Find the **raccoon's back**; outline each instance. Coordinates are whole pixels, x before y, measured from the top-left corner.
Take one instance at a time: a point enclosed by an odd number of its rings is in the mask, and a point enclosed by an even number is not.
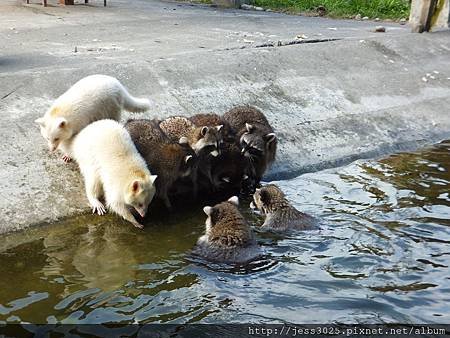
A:
[[[171,142],[159,126],[159,121],[155,120],[141,119],[131,119],[126,122],[125,127],[129,133],[139,152],[144,156],[146,153],[151,152],[162,144]]]
[[[312,229],[317,228],[318,224],[317,219],[307,214],[301,212],[291,206],[291,207],[284,209],[276,211],[272,214],[268,216],[263,226],[266,228],[269,228],[276,231],[282,231],[290,229],[297,230],[308,230]]]
[[[227,112],[223,115],[223,119],[229,123],[231,127],[237,131],[239,131],[244,128],[246,123],[255,124],[261,124],[259,125],[270,127],[270,125],[267,119],[263,113],[258,109],[254,107],[250,106],[239,106],[234,108],[233,108]]]
[[[172,141],[177,142],[182,137],[189,137],[192,132],[195,128],[195,126],[188,118],[179,116],[174,116],[176,117],[171,117],[167,118],[159,123],[160,127],[163,131]]]
[[[189,119],[192,123],[198,127],[205,126],[216,126],[221,124],[222,123],[222,119],[219,115],[212,113],[203,113],[201,114],[197,114],[189,118]]]
[[[208,260],[213,262],[224,263],[229,263],[233,264],[240,263],[240,264],[249,262],[257,258],[262,255],[262,250],[256,243],[252,243],[247,246],[241,247],[233,247],[231,248],[212,244],[208,242],[203,242],[197,244],[193,250],[193,254],[200,256]]]
[[[124,127],[114,120],[103,119],[92,123],[86,127],[75,137],[72,148],[75,158],[80,164],[85,163],[96,164],[103,167],[115,167],[119,168],[125,164],[142,166],[143,160],[139,155],[129,134]]]

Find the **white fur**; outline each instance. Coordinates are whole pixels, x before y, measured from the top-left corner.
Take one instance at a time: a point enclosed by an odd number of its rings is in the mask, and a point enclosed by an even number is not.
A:
[[[122,109],[134,112],[144,111],[150,108],[150,103],[148,99],[140,99],[132,97],[121,83],[116,78],[104,75],[91,75],[80,80],[76,83],[57,99],[43,117],[34,121],[40,125],[42,136],[48,140],[50,150],[54,150],[58,148],[64,152],[70,151],[70,145],[73,136],[90,123],[102,119],[120,120]],[[59,124],[63,121],[67,122],[65,128],[60,128]]]
[[[227,200],[236,206],[240,205],[239,204],[239,200],[237,196],[233,196],[231,197]]]
[[[140,213],[144,215],[155,193],[154,181],[157,175],[151,175],[144,160],[138,152],[130,136],[124,127],[114,120],[101,120],[92,123],[75,136],[72,145],[72,152],[84,177],[87,197],[92,208],[100,214],[104,214],[104,208],[99,199],[103,194],[108,208],[132,223],[136,226],[141,227],[126,206],[132,206]],[[140,181],[140,195],[131,194],[133,182]],[[140,211],[135,205],[137,200],[144,205]]]

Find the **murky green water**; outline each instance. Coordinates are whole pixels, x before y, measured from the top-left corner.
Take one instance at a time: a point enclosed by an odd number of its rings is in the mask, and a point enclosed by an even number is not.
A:
[[[450,323],[450,142],[420,152],[399,154],[377,161],[359,161],[346,167],[305,175],[279,184],[298,208],[322,219],[321,230],[281,236],[259,233],[258,238],[266,253],[266,257],[246,267],[229,267],[190,261],[185,257],[204,229],[204,217],[200,209],[171,216],[148,226],[144,233],[112,217],[86,217],[2,238],[0,245],[0,322],[70,323],[141,322],[183,323],[198,322],[274,322],[319,323],[328,322],[350,323],[359,322],[370,323],[391,322]],[[250,215],[253,224],[261,222],[256,216]]]

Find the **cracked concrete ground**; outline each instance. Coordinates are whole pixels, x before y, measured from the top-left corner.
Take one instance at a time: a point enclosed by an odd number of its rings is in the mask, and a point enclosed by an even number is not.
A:
[[[251,103],[266,112],[280,139],[280,149],[277,161],[267,178],[288,178],[304,172],[343,164],[357,158],[378,156],[396,151],[411,149],[435,142],[450,136],[450,32],[418,35],[409,33],[409,27],[385,23],[387,33],[372,32],[379,23],[293,16],[275,13],[227,10],[169,2],[136,0],[112,0],[105,9],[100,1],[68,7],[31,5],[9,0],[0,4],[0,107],[2,114],[0,128],[3,141],[0,145],[0,233],[16,230],[85,212],[87,207],[82,181],[75,164],[64,165],[57,156],[49,153],[33,121],[43,114],[52,101],[83,76],[94,73],[105,73],[119,78],[135,96],[149,96],[153,102],[152,110],[142,116],[190,115],[200,112],[223,112],[237,104]],[[337,39],[334,41],[296,44],[291,46],[258,48],[261,44],[298,41],[297,36],[303,36],[303,41]]]

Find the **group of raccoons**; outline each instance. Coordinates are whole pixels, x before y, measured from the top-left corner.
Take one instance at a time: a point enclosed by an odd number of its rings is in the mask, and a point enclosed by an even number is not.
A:
[[[296,210],[286,199],[282,191],[275,185],[260,186],[261,178],[275,158],[277,143],[277,137],[262,111],[250,106],[241,106],[232,109],[221,116],[213,113],[195,115],[189,118],[178,116],[162,119],[130,119],[123,125],[119,123],[123,109],[132,112],[143,112],[150,108],[149,100],[132,97],[121,83],[113,77],[102,75],[91,75],[80,80],[57,99],[43,117],[36,120],[51,151],[62,150],[64,162],[69,162],[72,158],[77,162],[85,183],[86,194],[93,212],[102,215],[109,209],[139,228],[144,226],[136,219],[135,210],[143,219],[154,196],[160,199],[168,209],[172,208],[171,197],[186,194],[195,198],[199,190],[213,194],[221,192],[253,194],[252,206],[267,216],[262,228],[280,231],[288,229],[305,229],[314,227],[314,218]],[[258,256],[261,252],[250,227],[238,209],[238,198],[234,196],[212,207],[208,206],[202,208],[207,216],[205,236],[200,237],[194,252],[211,260],[227,262],[246,262]]]

